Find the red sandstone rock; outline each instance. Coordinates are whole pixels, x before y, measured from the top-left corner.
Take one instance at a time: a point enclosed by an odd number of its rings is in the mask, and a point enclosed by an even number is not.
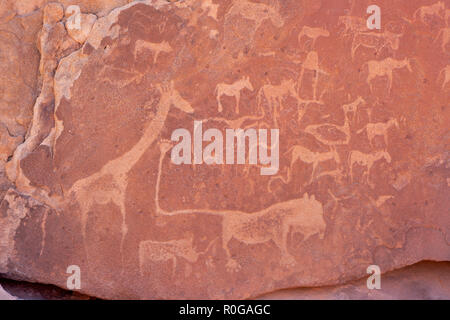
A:
[[[285,290],[272,293],[258,297],[257,299],[299,299],[303,300],[307,299],[322,300],[348,299],[355,300],[375,300],[379,299],[386,300],[435,300],[439,299],[446,300],[450,298],[450,264],[448,263],[441,263],[423,262],[418,264],[390,272],[381,277],[381,290],[369,290],[367,287],[367,279],[356,281],[340,286],[317,288],[304,288]]]
[[[285,287],[341,284],[364,276],[368,265],[377,264],[385,272],[424,260],[450,261],[450,242],[448,125],[449,121],[448,6],[412,0],[404,4],[381,1],[383,28],[378,32],[365,29],[367,1],[354,2],[351,8],[346,1],[231,1],[197,0],[171,3],[159,0],[127,4],[96,20],[86,40],[69,37],[57,5],[47,5],[48,18],[39,35],[41,89],[33,109],[33,120],[23,143],[16,148],[6,137],[5,155],[15,154],[6,166],[9,180],[13,183],[0,205],[0,273],[65,287],[67,266],[78,265],[82,272],[81,292],[104,298],[246,298]],[[171,162],[171,133],[180,127],[192,131],[194,120],[203,121],[203,129],[215,128],[224,133],[227,128],[280,128],[280,165],[276,175],[262,176],[257,165],[176,165]]]
[[[450,287],[447,285],[450,281],[450,263],[446,262],[422,262],[420,263],[387,273],[381,276],[381,290],[369,290],[367,287],[367,277],[360,280],[354,281],[338,286],[311,288],[298,288],[281,290],[267,294],[262,295],[254,298],[259,300],[272,299],[329,299],[351,299],[355,300],[388,299],[404,299],[408,300],[423,299],[450,299]],[[22,282],[0,279],[0,283],[6,292],[20,299],[29,300],[34,300],[38,299],[43,300],[80,300],[92,299],[91,297],[85,296],[69,291],[60,289],[50,285]]]

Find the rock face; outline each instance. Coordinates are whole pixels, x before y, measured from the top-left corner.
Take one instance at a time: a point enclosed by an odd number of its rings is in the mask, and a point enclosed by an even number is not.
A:
[[[0,274],[66,287],[68,265],[81,268],[81,292],[103,298],[248,298],[281,288],[339,284],[365,276],[367,266],[376,264],[385,272],[424,260],[450,261],[449,166],[449,119],[450,83],[448,33],[449,6],[442,2],[409,1],[402,4],[379,0],[382,11],[382,30],[369,30],[366,25],[368,1],[322,1],[192,0],[172,3],[159,0],[128,3],[97,19],[84,10],[78,34],[68,27],[67,4],[49,3],[39,10],[43,24],[37,36],[40,56],[39,81],[31,76],[34,86],[24,85],[24,92],[39,93],[33,107],[13,107],[14,115],[4,118],[11,122],[26,110],[29,114],[16,131],[3,132],[2,149],[7,177],[0,206]],[[279,150],[279,163],[272,162],[273,170],[264,175],[263,148],[260,144],[255,164],[246,156],[243,164],[212,164],[206,156],[199,161],[198,137],[200,121],[204,132],[225,133],[227,129],[254,129],[259,136],[267,130],[273,143],[278,128],[279,142],[268,148],[272,158]],[[193,164],[174,164],[176,141],[172,138],[177,129],[187,129],[194,141]],[[11,93],[12,98],[25,102],[26,97]],[[217,160],[220,146],[210,155]],[[184,158],[191,158],[191,152],[183,151]]]
[[[287,290],[283,290],[258,297],[258,299],[294,299],[303,300],[307,299],[316,300],[348,300],[346,299],[358,300],[447,300],[450,298],[450,267],[449,263],[422,262],[415,265],[407,267],[387,273],[381,277],[381,290],[369,290],[367,287],[366,279],[352,282],[341,286],[320,288],[303,288]]]

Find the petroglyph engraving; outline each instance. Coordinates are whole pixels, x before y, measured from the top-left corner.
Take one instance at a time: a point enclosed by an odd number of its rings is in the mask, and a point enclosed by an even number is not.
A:
[[[441,70],[438,76],[438,81],[441,78],[443,78],[442,87],[442,89],[444,89],[446,85],[450,82],[450,65],[448,65],[442,70]]]
[[[397,60],[390,57],[380,61],[372,60],[367,62],[368,68],[369,73],[367,78],[367,82],[372,92],[372,85],[371,83],[374,78],[379,77],[388,76],[388,91],[390,94],[393,80],[393,70],[400,69],[406,67],[412,73],[412,69],[408,58],[401,60]]]
[[[388,143],[388,132],[389,128],[394,127],[400,128],[397,120],[395,119],[391,119],[384,123],[383,122],[379,123],[369,123],[362,129],[357,132],[358,134],[365,130],[370,144],[373,145],[373,140],[376,136],[380,135],[384,137],[385,146],[387,147]]]
[[[269,18],[275,27],[281,28],[284,24],[284,20],[279,13],[279,4],[276,0],[273,7],[262,3],[257,3],[246,0],[233,0],[233,4],[227,14],[232,16],[235,15],[240,15],[244,18],[249,20],[254,21],[256,30],[260,27],[263,21]]]
[[[325,123],[314,125],[308,125],[303,131],[312,135],[319,141],[324,144],[329,146],[344,145],[348,144],[351,138],[350,127],[348,116],[348,111],[356,107],[356,106],[363,101],[358,98],[353,103],[348,105],[344,105],[344,112],[345,118],[344,123],[342,126],[335,124],[329,123]],[[345,137],[334,140],[324,137],[323,132],[333,131],[339,133]]]
[[[188,209],[169,212],[162,209],[159,200],[159,194],[163,161],[166,154],[172,146],[169,143],[165,142],[160,145],[161,152],[156,187],[155,201],[156,205],[156,211],[159,216],[170,216],[196,213],[214,215],[222,217],[222,247],[227,256],[227,262],[226,266],[228,271],[237,271],[241,268],[237,260],[232,258],[233,256],[228,246],[230,241],[234,239],[249,245],[269,242],[271,239],[279,249],[281,254],[281,263],[286,266],[291,266],[296,262],[294,257],[289,253],[287,240],[290,231],[302,233],[305,241],[313,235],[318,234],[320,239],[324,238],[326,224],[323,218],[323,208],[321,203],[315,199],[314,195],[310,196],[306,193],[301,198],[278,203],[260,211],[249,213],[240,211],[224,210],[196,209]]]
[[[138,54],[139,54],[143,51],[148,50],[150,50],[153,56],[153,64],[156,64],[158,58],[161,52],[168,53],[172,52],[173,50],[172,48],[167,41],[163,41],[160,43],[155,43],[139,39],[139,40],[136,41],[134,51],[134,55],[135,59],[137,58]]]
[[[189,103],[181,97],[179,93],[175,90],[173,81],[167,85],[156,85],[161,95],[157,113],[145,130],[144,134],[140,139],[130,150],[120,157],[110,161],[106,164],[97,172],[86,178],[79,180],[73,185],[69,191],[77,202],[80,207],[81,215],[82,233],[84,240],[86,237],[86,229],[89,211],[94,204],[105,204],[112,203],[119,207],[122,216],[121,239],[121,252],[122,254],[123,245],[127,232],[125,199],[128,182],[128,174],[145,152],[153,143],[157,138],[163,128],[170,109],[173,106],[187,113],[192,113],[193,110]]]
[[[423,6],[419,8],[415,11],[413,15],[414,21],[416,21],[419,19],[424,23],[426,23],[426,20],[427,16],[437,16],[443,18],[444,18],[445,10],[445,3],[442,1],[438,1],[438,2],[432,5],[427,6]]]
[[[305,36],[311,39],[312,41],[311,47],[313,48],[315,47],[315,43],[319,37],[329,37],[330,35],[329,31],[325,29],[313,27],[305,26],[304,25],[298,36],[298,42],[300,43],[302,38]]]
[[[342,108],[344,112],[345,117],[347,117],[348,118],[350,114],[352,114],[354,122],[356,120],[358,113],[358,108],[360,104],[365,104],[366,102],[361,96],[357,96],[359,97],[354,101],[348,104],[343,105]]]
[[[241,90],[246,89],[252,91],[254,90],[249,78],[250,77],[244,77],[237,81],[232,84],[220,83],[216,86],[215,92],[217,100],[218,106],[218,111],[221,112],[223,111],[223,107],[220,99],[223,95],[235,97],[236,101],[235,113],[239,115],[239,106],[240,100]]]
[[[443,52],[447,52],[446,51],[447,46],[450,41],[450,28],[446,27],[448,28],[442,28],[435,39],[435,41],[441,39],[441,48]]]
[[[367,31],[367,25],[366,20],[360,17],[348,16],[340,16],[338,20],[340,22],[337,24],[342,25],[343,23],[344,27],[343,34],[346,35],[353,35],[356,33],[364,32]]]
[[[258,92],[257,99],[258,106],[261,106],[263,96],[266,99],[273,113],[273,117],[276,128],[278,125],[279,111],[283,110],[282,102],[284,98],[290,96],[295,98],[297,102],[299,107],[298,112],[298,118],[300,121],[304,113],[304,108],[302,108],[304,104],[316,103],[320,103],[322,102],[311,100],[304,100],[299,97],[297,93],[298,89],[294,80],[291,79],[287,80],[282,80],[280,85],[276,85],[268,84],[262,86]]]
[[[357,150],[352,150],[349,155],[349,159],[350,177],[353,183],[353,166],[356,164],[366,167],[366,172],[362,175],[366,177],[366,182],[373,187],[373,186],[370,182],[370,170],[376,161],[384,159],[387,163],[391,163],[391,158],[390,154],[386,151],[378,151],[374,153],[366,154],[361,152]]]
[[[389,31],[382,32],[384,33],[361,32],[355,35],[353,39],[351,51],[352,58],[354,58],[356,52],[360,47],[364,47],[368,48],[375,49],[377,54],[381,53],[381,49],[388,48],[393,52],[399,49],[400,39],[404,34],[399,34],[393,33]]]
[[[171,269],[171,275],[174,276],[177,268],[177,260],[181,258],[192,264],[196,262],[202,254],[205,254],[215,242],[215,240],[211,241],[205,250],[199,252],[195,251],[193,244],[194,236],[191,232],[187,238],[165,241],[144,240],[139,243],[139,263],[140,273],[143,277],[146,267],[154,263],[171,261],[172,264]]]
[[[291,156],[290,169],[292,170],[294,164],[299,160],[303,162],[308,164],[312,164],[313,166],[311,177],[309,181],[310,185],[315,177],[316,170],[319,163],[330,160],[334,160],[338,164],[340,164],[340,159],[338,153],[334,150],[327,152],[314,152],[300,145],[296,145],[292,147],[286,152],[291,152]]]
[[[321,69],[320,70],[319,64],[319,60],[318,55],[316,51],[310,51],[307,55],[307,56],[302,66],[300,75],[299,80],[299,86],[301,86],[305,70],[315,71],[314,72],[314,77],[315,81],[313,85],[313,100],[316,100],[316,95],[319,77],[319,74],[328,75],[328,73]]]

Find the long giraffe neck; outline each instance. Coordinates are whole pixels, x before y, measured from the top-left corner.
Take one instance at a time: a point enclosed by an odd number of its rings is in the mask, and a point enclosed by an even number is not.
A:
[[[171,96],[163,95],[162,94],[161,98],[156,115],[145,130],[144,134],[134,146],[127,152],[121,157],[117,160],[121,162],[118,167],[116,162],[112,167],[116,167],[117,172],[117,167],[121,168],[120,172],[126,172],[130,171],[132,167],[136,164],[146,151],[153,143],[157,138],[163,128],[166,119],[169,112],[172,101]]]

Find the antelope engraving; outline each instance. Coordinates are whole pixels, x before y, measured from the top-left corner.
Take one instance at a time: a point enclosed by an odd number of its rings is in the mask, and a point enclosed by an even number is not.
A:
[[[233,4],[229,11],[228,11],[227,15],[240,15],[244,18],[255,22],[255,31],[259,28],[264,20],[269,19],[272,23],[272,24],[278,28],[282,27],[284,24],[284,20],[279,13],[279,4],[276,0],[274,7],[261,3],[257,3],[246,0],[233,0]]]
[[[312,48],[314,48],[316,40],[320,37],[329,37],[330,35],[329,31],[325,29],[313,27],[305,26],[304,25],[298,36],[298,41],[300,44],[300,40],[305,36],[311,39],[312,41]]]
[[[367,82],[372,92],[372,85],[371,83],[374,78],[381,76],[388,76],[388,92],[390,92],[392,87],[393,77],[393,70],[400,69],[406,67],[412,73],[412,69],[408,58],[401,60],[397,60],[390,57],[380,61],[372,60],[367,62],[368,68],[368,73]]]
[[[348,104],[343,105],[342,108],[344,112],[345,117],[347,117],[350,115],[348,114],[353,114],[353,120],[355,120],[357,116],[357,114],[358,108],[360,104],[365,104],[366,102],[361,96],[357,96],[359,97],[354,101]]]
[[[223,107],[220,99],[223,95],[230,96],[234,96],[236,100],[236,105],[235,110],[236,114],[239,114],[239,106],[240,100],[241,90],[246,89],[253,91],[253,87],[248,77],[244,77],[237,81],[232,84],[220,83],[216,86],[215,92],[218,105],[218,111],[221,112],[223,111]]]
[[[173,50],[172,48],[167,41],[164,41],[160,43],[155,43],[139,39],[139,40],[136,41],[134,51],[134,55],[135,59],[140,52],[144,50],[149,50],[152,52],[153,56],[153,64],[156,64],[158,58],[161,52],[168,53],[172,52]]]
[[[446,85],[450,82],[450,65],[448,65],[443,69],[441,70],[438,76],[438,80],[443,74],[443,78],[442,89],[444,89]]]
[[[292,152],[291,155],[291,159],[290,168],[292,169],[293,165],[299,160],[303,162],[308,164],[312,164],[313,166],[311,177],[309,183],[310,185],[315,177],[316,169],[320,162],[322,162],[330,160],[334,160],[338,165],[340,163],[340,159],[338,153],[334,150],[327,152],[314,152],[304,147],[299,145],[295,145],[288,150],[288,152]]]
[[[361,47],[371,48],[376,50],[377,54],[384,48],[387,47],[394,51],[399,50],[400,39],[404,34],[396,34],[389,31],[386,31],[382,33],[370,33],[362,32],[355,35],[352,44],[351,52],[352,58],[354,58],[356,51]]]
[[[275,126],[278,126],[279,111],[283,109],[282,102],[284,98],[290,96],[295,98],[299,106],[306,104],[312,103],[317,101],[308,100],[304,100],[299,97],[297,93],[297,89],[295,81],[291,79],[287,80],[282,80],[280,85],[276,85],[268,84],[262,86],[258,92],[257,98],[257,102],[260,107],[263,96],[267,101],[273,113],[273,117],[275,122]],[[302,113],[299,108],[299,115],[300,119]],[[277,105],[280,108],[277,111]]]
[[[385,146],[389,145],[388,144],[388,132],[389,128],[394,127],[400,128],[397,120],[395,119],[390,119],[386,122],[374,123],[369,123],[363,128],[357,132],[358,134],[365,130],[370,144],[372,145],[373,144],[373,140],[376,136],[381,135],[384,137]]]

